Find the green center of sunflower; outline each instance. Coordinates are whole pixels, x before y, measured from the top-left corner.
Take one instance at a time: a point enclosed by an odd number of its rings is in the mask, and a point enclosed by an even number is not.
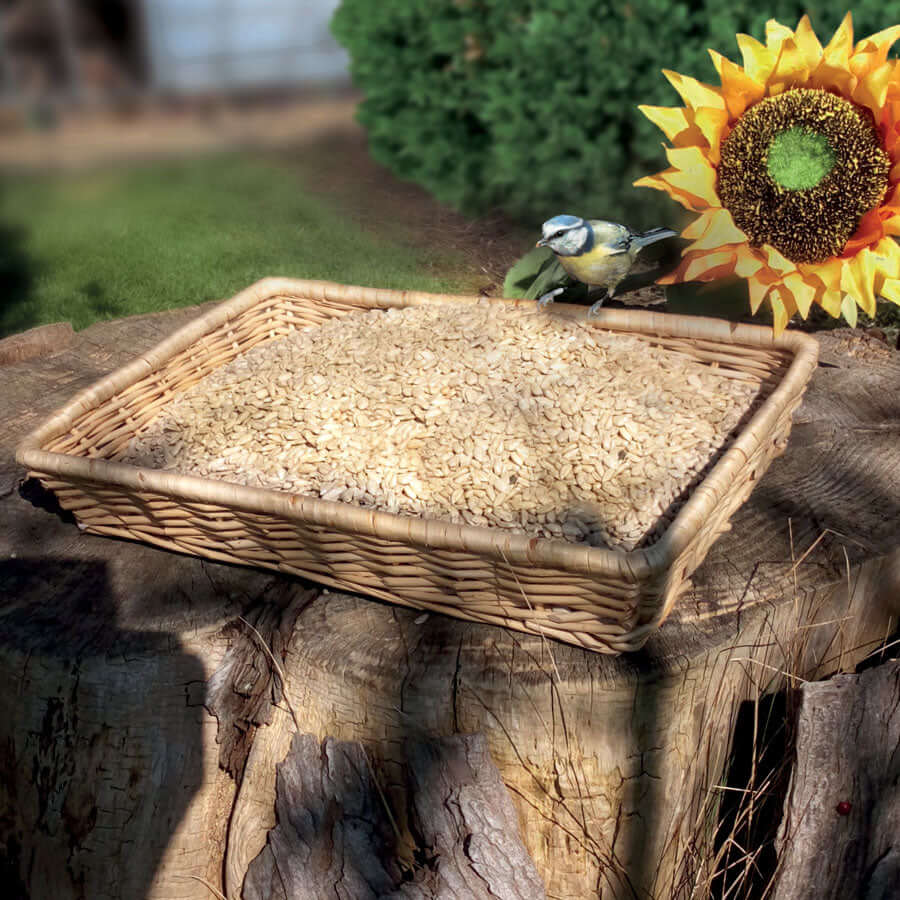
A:
[[[840,253],[858,226],[861,217],[881,203],[887,189],[890,162],[869,112],[845,99],[822,90],[798,89],[761,100],[744,113],[722,144],[717,189],[721,201],[755,247],[768,242],[793,262],[820,262]]]
[[[833,169],[835,162],[835,155],[825,135],[794,127],[775,135],[768,148],[767,167],[768,173],[776,184],[788,190],[808,190],[817,186]]]

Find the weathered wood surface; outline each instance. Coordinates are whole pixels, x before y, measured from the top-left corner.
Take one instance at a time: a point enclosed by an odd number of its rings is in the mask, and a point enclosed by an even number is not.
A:
[[[52,354],[68,346],[74,338],[74,332],[70,323],[56,323],[37,327],[0,339],[0,366]]]
[[[900,370],[895,353],[875,340],[822,336],[822,362],[796,420],[791,442],[715,546],[671,618],[639,654],[617,658],[342,594],[321,592],[298,580],[164,552],[141,544],[87,536],[52,509],[12,460],[19,439],[72,394],[154,344],[199,312],[195,309],[92,326],[56,355],[0,367],[0,672],[8,689],[0,697],[0,840],[8,883],[23,897],[208,898],[200,877],[238,898],[248,868],[275,824],[275,773],[296,731],[277,680],[264,671],[259,639],[237,616],[244,616],[274,648],[304,732],[365,744],[402,830],[410,835],[406,775],[409,738],[480,732],[514,800],[526,846],[552,898],[677,896],[682,886],[708,877],[693,840],[710,815],[738,703],[780,683],[784,670],[809,679],[851,666],[892,630],[897,619],[900,546]]]
[[[278,767],[276,795],[277,826],[269,832],[267,844],[248,869],[242,892],[243,900],[313,900],[332,895],[351,900],[494,900],[546,900],[543,884],[519,837],[519,824],[515,809],[490,757],[483,736],[473,735],[413,741],[409,753],[414,824],[424,855],[414,873],[410,872],[413,858],[398,858],[391,813],[376,782],[365,750],[360,743],[320,741],[311,734],[294,734],[289,753]]]
[[[900,847],[896,844],[900,826],[900,662],[885,663],[856,675],[841,675],[827,681],[801,686],[796,739],[796,759],[779,834],[779,877],[773,900],[894,900],[900,896]]]

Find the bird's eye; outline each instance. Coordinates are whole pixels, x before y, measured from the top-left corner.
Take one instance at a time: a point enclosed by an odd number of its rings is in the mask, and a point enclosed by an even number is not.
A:
[[[565,234],[565,230],[558,230],[553,236],[554,239],[562,236]]]

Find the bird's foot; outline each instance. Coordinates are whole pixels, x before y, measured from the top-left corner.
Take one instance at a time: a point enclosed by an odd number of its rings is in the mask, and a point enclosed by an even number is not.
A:
[[[593,318],[599,316],[601,308],[602,308],[604,303],[607,298],[605,297],[601,299],[596,301],[590,308],[588,312],[588,317]]]
[[[553,303],[556,297],[564,292],[565,288],[559,287],[542,295],[536,302],[539,308],[543,308],[548,306]]]

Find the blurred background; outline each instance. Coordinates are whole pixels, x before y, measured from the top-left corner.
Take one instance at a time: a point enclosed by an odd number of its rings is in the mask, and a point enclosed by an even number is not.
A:
[[[67,97],[87,101],[120,99],[140,93],[188,94],[239,91],[260,86],[281,87],[348,80],[347,56],[330,35],[329,23],[337,5],[336,0],[263,0],[6,0],[2,3],[3,49],[2,85],[7,99],[24,96],[36,101]]]
[[[769,17],[793,27],[807,8],[797,0],[731,0],[572,0],[0,0],[0,337],[48,322],[69,321],[78,330],[95,321],[227,298],[265,275],[328,279],[350,284],[499,295],[509,266],[533,246],[543,220],[563,212],[621,221],[639,229],[663,225],[679,229],[691,218],[662,193],[631,187],[634,179],[666,168],[660,132],[638,111],[638,104],[680,106],[679,97],[659,71],[665,67],[716,84],[708,47],[740,62],[735,35],[742,31],[762,40]],[[900,21],[900,0],[856,0],[851,6],[857,38]],[[817,35],[826,43],[847,11],[846,0],[821,0],[812,16]]]
[[[48,322],[69,321],[79,330],[95,321],[225,298],[266,275],[318,278],[393,288],[497,293],[506,269],[524,244],[485,220],[479,224],[434,201],[426,190],[396,177],[369,156],[365,132],[353,119],[362,94],[351,85],[348,53],[331,34],[330,24],[339,0],[0,0],[0,338]]]

